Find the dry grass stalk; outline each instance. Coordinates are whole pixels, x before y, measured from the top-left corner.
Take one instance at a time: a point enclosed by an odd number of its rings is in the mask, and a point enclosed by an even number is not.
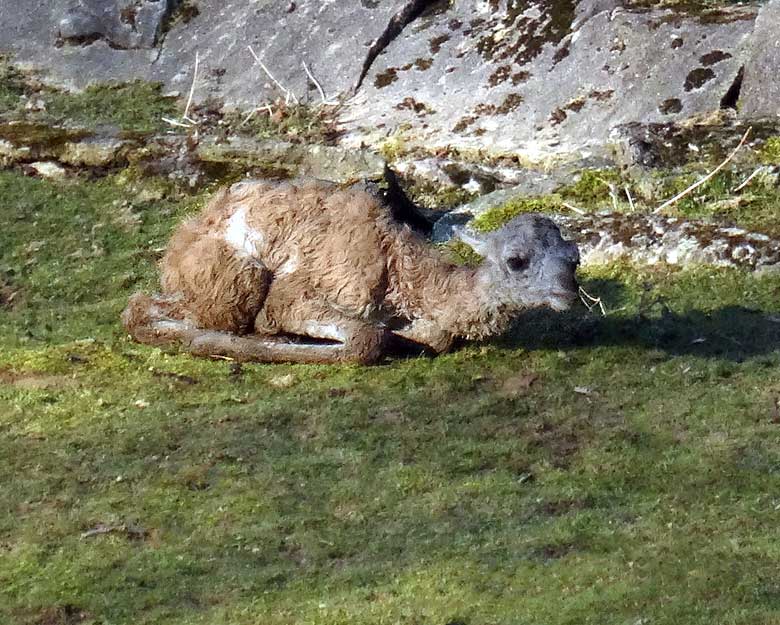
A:
[[[289,104],[291,99],[296,105],[299,104],[298,98],[289,90],[282,85],[271,73],[254,50],[251,45],[247,47],[250,53],[253,57],[255,61],[276,86],[285,94],[285,104]]]
[[[632,212],[635,211],[635,203],[629,189],[628,185],[625,185],[624,188],[625,193],[627,198]]]
[[[734,194],[738,192],[745,188],[755,177],[766,170],[768,168],[764,165],[760,166],[754,171],[738,186],[733,190]]]
[[[606,311],[601,298],[597,298],[592,296],[588,293],[585,290],[581,285],[578,290],[582,302],[588,309],[589,312],[592,312],[594,308],[598,307],[603,317],[607,315]]]
[[[166,117],[161,117],[162,121],[172,126],[188,129],[192,128],[198,125],[197,121],[189,116],[190,109],[192,105],[193,99],[198,77],[198,72],[200,63],[199,52],[196,51],[192,82],[182,118],[178,120]]]
[[[753,128],[749,127],[736,147],[721,164],[708,174],[672,198],[668,200],[655,209],[656,214],[667,208],[673,205],[713,178],[718,173],[733,159],[745,143]]]
[[[338,102],[327,99],[325,95],[324,91],[320,84],[309,69],[305,61],[303,61],[302,64],[305,71],[309,79],[314,85],[317,89],[320,95],[321,99],[321,104],[325,106],[333,106],[338,104]]]

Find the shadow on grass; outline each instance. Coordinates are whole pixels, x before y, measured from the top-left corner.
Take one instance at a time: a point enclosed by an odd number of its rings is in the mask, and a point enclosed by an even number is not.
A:
[[[589,313],[582,305],[563,314],[544,309],[529,311],[519,318],[510,333],[501,340],[501,344],[530,350],[629,345],[664,351],[670,355],[689,355],[741,362],[748,358],[767,354],[780,350],[780,318],[747,306],[725,306],[711,310],[672,311],[663,297],[651,297],[649,291],[635,304],[602,316],[596,307]],[[626,302],[625,289],[620,282],[613,280],[593,280],[586,286],[599,294],[605,302]]]

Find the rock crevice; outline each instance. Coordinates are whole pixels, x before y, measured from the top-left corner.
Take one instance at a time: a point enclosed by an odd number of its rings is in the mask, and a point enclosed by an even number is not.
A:
[[[403,29],[421,15],[427,9],[431,9],[442,2],[439,0],[410,0],[391,18],[386,28],[369,49],[352,92],[358,91],[377,57],[402,33]]]

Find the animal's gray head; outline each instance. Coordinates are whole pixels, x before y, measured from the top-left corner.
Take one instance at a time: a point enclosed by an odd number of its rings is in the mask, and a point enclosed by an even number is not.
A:
[[[538,214],[528,213],[515,217],[498,230],[484,234],[473,235],[461,230],[457,235],[485,258],[483,266],[495,294],[504,304],[521,307],[549,306],[557,311],[567,310],[578,297],[578,286],[575,275],[579,260],[579,252],[575,243],[563,239],[559,229],[552,220]]]

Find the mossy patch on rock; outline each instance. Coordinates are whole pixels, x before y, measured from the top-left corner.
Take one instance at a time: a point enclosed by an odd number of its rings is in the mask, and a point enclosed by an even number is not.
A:
[[[780,136],[774,136],[767,139],[759,151],[759,159],[763,164],[780,165]]]
[[[15,108],[21,100],[22,96],[25,92],[25,84],[22,74],[8,63],[4,56],[0,55],[0,112]]]
[[[63,125],[93,128],[101,126],[113,126],[125,131],[135,133],[150,133],[168,128],[162,117],[176,117],[176,98],[163,96],[161,84],[141,81],[128,83],[94,84],[79,92],[69,92],[53,89],[42,84],[33,76],[21,72],[0,55],[0,111],[5,119],[23,121],[28,124]]]
[[[335,119],[335,110],[331,107],[319,107],[302,104],[286,105],[280,101],[267,108],[255,110],[248,118],[246,113],[231,112],[219,117],[220,126],[230,132],[260,139],[281,139],[296,143],[335,145],[340,137],[341,132]]]
[[[586,169],[581,172],[575,182],[562,188],[558,191],[562,197],[581,208],[592,208],[601,206],[609,201],[616,186],[622,182],[620,173],[615,169]]]
[[[162,117],[176,117],[175,99],[163,95],[159,84],[138,81],[130,83],[111,85],[104,84],[91,86],[79,93],[50,92],[46,97],[46,111],[49,116],[72,124],[92,127],[104,125],[115,126],[126,131],[148,133],[168,128]]]
[[[457,265],[472,267],[478,266],[482,262],[483,257],[477,253],[474,249],[467,244],[457,239],[454,239],[442,245],[449,259]]]
[[[555,193],[529,197],[525,196],[512,199],[505,203],[490,209],[475,218],[471,225],[478,231],[488,231],[496,229],[520,213],[531,212],[559,212],[567,210],[566,204],[575,205],[576,208],[595,210],[613,205],[612,196],[615,186],[622,181],[619,172],[613,169],[586,169],[581,172],[573,183],[559,187]]]
[[[490,210],[475,218],[471,224],[474,229],[481,232],[496,230],[514,217],[522,213],[533,212],[555,212],[563,208],[561,195],[557,194],[530,198],[526,197],[515,199]]]

